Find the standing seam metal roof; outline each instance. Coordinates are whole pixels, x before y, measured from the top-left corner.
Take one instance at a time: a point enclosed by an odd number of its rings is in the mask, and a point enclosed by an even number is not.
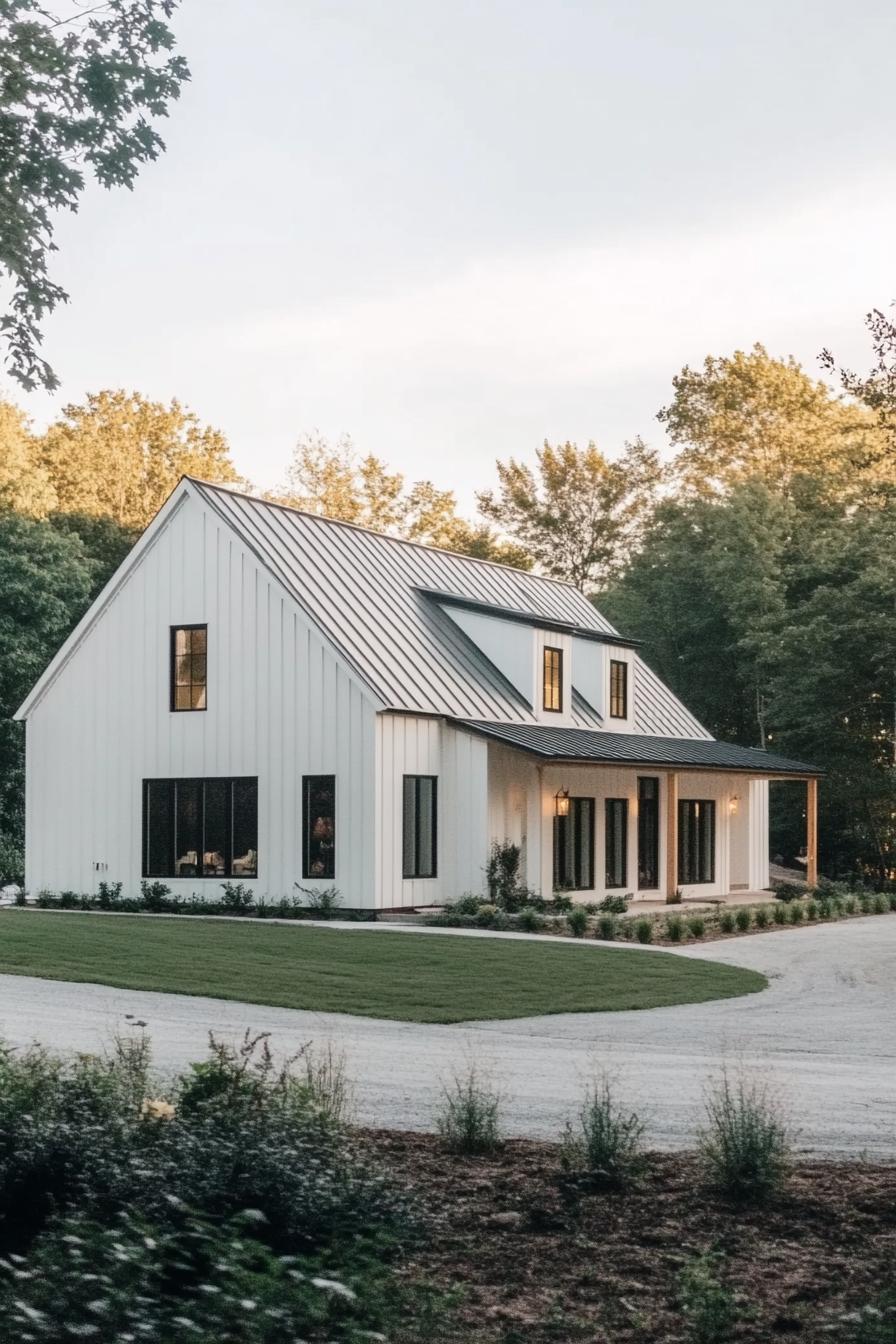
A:
[[[225,487],[188,478],[205,502],[226,521],[326,635],[387,708],[466,719],[535,723],[533,709],[433,598],[420,590],[436,591],[561,622],[606,635],[617,633],[581,592],[571,586],[535,574],[406,541],[246,495]],[[710,739],[704,728],[635,654],[635,726],[640,734]],[[602,722],[595,710],[575,694],[572,713],[577,724],[592,728]]]

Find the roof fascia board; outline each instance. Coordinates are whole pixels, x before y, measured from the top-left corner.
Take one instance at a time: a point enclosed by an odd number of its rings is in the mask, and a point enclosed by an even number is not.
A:
[[[576,624],[511,608],[506,608],[479,600],[423,587],[419,587],[415,590],[425,597],[445,606],[454,606],[484,615],[490,615],[498,619],[567,634],[601,643],[630,648],[640,647],[642,642],[606,632],[593,630]]]

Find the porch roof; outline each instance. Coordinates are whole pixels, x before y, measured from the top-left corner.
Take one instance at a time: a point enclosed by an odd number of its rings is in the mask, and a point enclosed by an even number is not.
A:
[[[712,740],[689,739],[596,731],[547,725],[519,724],[472,720],[453,720],[457,725],[547,761],[647,765],[747,773],[759,776],[814,777],[824,773],[814,765],[758,749]]]

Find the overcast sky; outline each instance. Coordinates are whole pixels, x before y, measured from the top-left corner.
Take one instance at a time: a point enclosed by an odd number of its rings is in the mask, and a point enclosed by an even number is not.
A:
[[[71,304],[48,324],[45,350],[63,382],[59,395],[22,397],[38,422],[89,390],[120,386],[166,400],[175,395],[228,435],[238,468],[262,487],[277,483],[301,431],[345,434],[413,477],[428,476],[469,504],[474,487],[491,483],[495,456],[530,457],[543,439],[595,439],[610,452],[635,435],[663,444],[656,415],[680,366],[762,341],[774,354],[794,354],[814,370],[823,344],[863,367],[871,363],[861,316],[896,299],[896,180],[893,97],[896,8],[891,1],[731,0],[590,0],[185,0],[175,26],[194,78],[162,130],[168,153],[142,172],[133,194],[90,191],[78,215],[61,220],[53,274],[71,293]]]

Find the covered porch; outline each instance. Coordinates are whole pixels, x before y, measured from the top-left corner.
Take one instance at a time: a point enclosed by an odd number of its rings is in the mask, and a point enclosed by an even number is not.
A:
[[[806,881],[817,881],[817,770],[807,764],[755,750],[707,740],[658,739],[628,734],[535,726],[466,724],[488,738],[488,830],[491,841],[520,845],[525,884],[545,898],[560,889],[581,902],[598,901],[611,894],[624,895],[648,907],[680,899],[688,903],[757,900],[769,886],[769,780],[797,779],[806,781]]]

